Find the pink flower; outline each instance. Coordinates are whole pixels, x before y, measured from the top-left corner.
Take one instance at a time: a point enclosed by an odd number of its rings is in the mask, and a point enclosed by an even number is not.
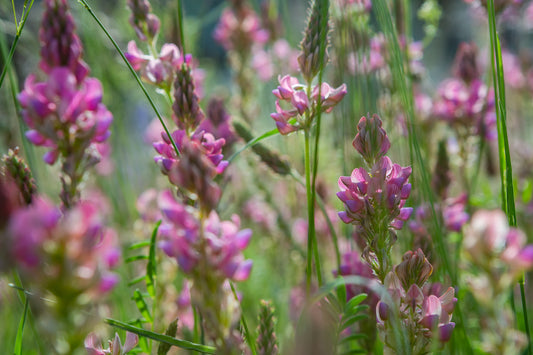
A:
[[[340,266],[339,270],[333,272],[335,276],[360,276],[372,280],[377,280],[372,270],[369,265],[361,260],[359,253],[355,252],[348,252],[342,255],[342,260],[343,262]],[[355,296],[365,292],[369,297],[365,302],[371,305],[371,309],[374,309],[379,299],[370,289],[356,285],[351,285],[347,284],[346,287],[347,294],[346,295],[348,301]]]
[[[324,112],[328,113],[332,111],[333,107],[337,105],[344,97],[347,93],[347,89],[346,84],[343,84],[337,88],[332,88],[328,83],[322,83],[319,89],[318,85],[313,88],[312,93],[312,97],[317,103],[320,95],[320,102],[321,108]]]
[[[371,118],[367,119],[364,115],[360,120],[357,127],[358,132],[352,144],[357,151],[361,154],[367,163],[371,166],[387,153],[391,145],[385,130],[382,127],[382,122],[378,115],[374,114]]]

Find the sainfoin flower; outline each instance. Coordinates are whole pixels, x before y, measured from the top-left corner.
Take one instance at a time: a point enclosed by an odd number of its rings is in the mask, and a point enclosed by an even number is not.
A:
[[[409,196],[411,189],[408,179],[411,173],[411,168],[393,164],[389,158],[385,156],[374,166],[370,173],[363,168],[354,169],[351,176],[340,176],[338,183],[340,190],[337,194],[347,210],[339,212],[339,216],[343,222],[350,223],[360,226],[365,225],[369,219],[385,214],[390,227],[396,229],[401,229],[405,220],[412,214],[412,208],[404,206],[406,200]]]
[[[213,34],[214,39],[222,45],[226,50],[249,51],[252,45],[259,44],[263,44],[269,39],[269,32],[261,27],[260,20],[256,13],[250,7],[242,6],[241,8],[234,10],[227,8],[222,12],[219,22],[216,27]]]
[[[194,215],[194,211],[182,205],[175,200],[170,191],[165,191],[160,195],[159,200],[165,223],[159,228],[163,240],[160,245],[167,255],[175,257],[184,272],[195,275],[210,272],[210,277],[222,280],[227,279],[235,281],[242,281],[248,278],[252,264],[251,260],[245,260],[241,252],[246,248],[249,243],[252,233],[250,229],[240,230],[240,222],[238,216],[234,215],[231,221],[221,221],[216,212],[212,211],[202,227]]]

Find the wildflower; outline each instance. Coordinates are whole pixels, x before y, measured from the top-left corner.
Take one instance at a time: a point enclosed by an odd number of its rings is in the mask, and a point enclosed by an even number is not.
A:
[[[339,270],[333,272],[335,276],[349,276],[351,275],[364,277],[370,280],[375,280],[375,276],[369,265],[361,260],[359,253],[355,252],[347,252],[342,255],[342,260],[343,262],[340,266]],[[349,300],[362,293],[366,293],[369,297],[364,301],[371,306],[371,309],[374,309],[379,299],[369,288],[363,287],[356,285],[352,285],[346,284],[346,299]]]

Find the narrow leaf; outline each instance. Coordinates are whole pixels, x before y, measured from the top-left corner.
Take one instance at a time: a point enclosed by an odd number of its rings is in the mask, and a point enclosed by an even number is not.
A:
[[[151,323],[153,320],[152,316],[145,301],[143,296],[139,290],[138,289],[134,291],[133,299],[135,302],[137,307],[142,315],[148,323]]]
[[[15,355],[21,355],[22,353],[22,342],[25,324],[27,316],[29,304],[28,297],[25,297],[25,300],[23,313],[19,323],[18,329],[17,331],[14,352]]]
[[[151,237],[149,254],[148,259],[146,270],[146,283],[147,291],[153,299],[155,296],[155,289],[156,267],[155,255],[156,247],[156,240],[159,227],[161,223],[160,219],[156,224]]]

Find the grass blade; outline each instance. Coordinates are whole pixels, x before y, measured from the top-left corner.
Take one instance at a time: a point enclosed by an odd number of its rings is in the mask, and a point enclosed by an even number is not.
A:
[[[153,321],[152,315],[151,315],[147,305],[141,292],[138,289],[134,291],[133,299],[135,302],[137,307],[142,315],[148,323],[152,323]]]
[[[104,320],[108,324],[114,327],[128,331],[136,334],[142,337],[148,338],[159,342],[164,343],[184,349],[191,350],[207,354],[215,354],[216,349],[213,347],[205,345],[193,343],[188,341],[177,339],[173,337],[166,335],[161,334],[150,331],[113,319],[108,318]]]
[[[23,314],[20,320],[17,332],[14,350],[14,355],[21,355],[22,353],[22,342],[25,324],[26,322],[27,312],[28,314],[29,301],[27,297],[25,297],[25,300]]]

